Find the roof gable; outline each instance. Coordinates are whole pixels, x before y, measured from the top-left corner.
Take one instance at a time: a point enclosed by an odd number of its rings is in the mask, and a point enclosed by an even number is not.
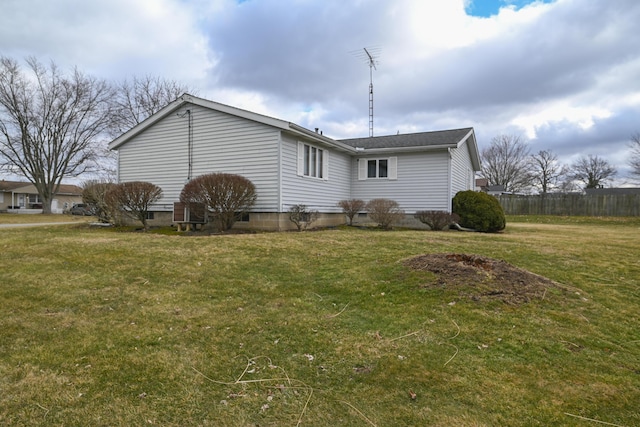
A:
[[[159,121],[183,107],[189,104],[196,105],[274,127],[299,138],[303,138],[354,155],[359,154],[362,150],[366,150],[370,153],[397,151],[409,151],[458,148],[467,140],[470,157],[475,170],[480,170],[480,161],[474,131],[471,127],[457,129],[373,137],[336,140],[293,123],[208,100],[185,93],[176,100],[111,142],[108,148],[115,150]]]
[[[113,150],[117,149],[124,144],[153,125],[177,110],[189,104],[197,105],[202,107],[221,112],[252,121],[270,126],[293,134],[299,136],[332,146],[337,149],[351,151],[352,148],[340,142],[309,130],[293,123],[216,102],[193,96],[186,93],[119,137],[115,139],[109,144],[109,148]]]

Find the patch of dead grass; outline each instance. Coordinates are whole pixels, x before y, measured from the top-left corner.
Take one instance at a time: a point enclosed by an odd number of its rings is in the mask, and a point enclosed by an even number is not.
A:
[[[561,285],[547,278],[514,266],[504,261],[474,254],[450,253],[437,253],[421,255],[404,261],[404,265],[416,270],[425,270],[437,274],[437,279],[435,283],[425,284],[424,287],[437,286],[442,286],[458,288],[473,300],[499,300],[505,303],[513,305],[523,304],[535,299],[544,299],[548,288],[561,288]]]

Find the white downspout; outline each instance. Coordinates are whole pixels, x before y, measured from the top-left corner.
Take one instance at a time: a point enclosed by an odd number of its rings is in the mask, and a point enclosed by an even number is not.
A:
[[[452,156],[451,147],[447,148],[448,156],[448,172],[447,176],[448,186],[448,199],[447,203],[448,205],[447,210],[450,214],[452,211],[452,160]]]

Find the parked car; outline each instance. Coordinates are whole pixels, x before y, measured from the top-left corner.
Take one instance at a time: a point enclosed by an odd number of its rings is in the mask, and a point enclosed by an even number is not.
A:
[[[70,209],[70,213],[73,215],[79,215],[90,216],[94,215],[93,209],[91,209],[88,205],[84,204],[76,204]]]

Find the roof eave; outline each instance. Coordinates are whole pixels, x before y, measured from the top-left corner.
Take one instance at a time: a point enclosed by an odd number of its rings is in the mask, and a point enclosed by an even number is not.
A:
[[[401,147],[371,148],[366,148],[356,147],[355,150],[357,154],[384,154],[398,152],[398,153],[413,152],[428,151],[445,150],[451,148],[456,148],[458,144],[439,144],[441,145],[423,146]]]
[[[294,123],[289,122],[289,131],[295,134],[304,136],[313,140],[317,142],[325,144],[330,146],[338,150],[352,154],[356,152],[355,148],[346,144],[342,143],[331,138],[305,128]]]
[[[457,145],[460,146],[467,140],[469,144],[469,150],[471,161],[475,171],[481,171],[481,162],[474,130],[471,128],[469,132],[460,141]]]

